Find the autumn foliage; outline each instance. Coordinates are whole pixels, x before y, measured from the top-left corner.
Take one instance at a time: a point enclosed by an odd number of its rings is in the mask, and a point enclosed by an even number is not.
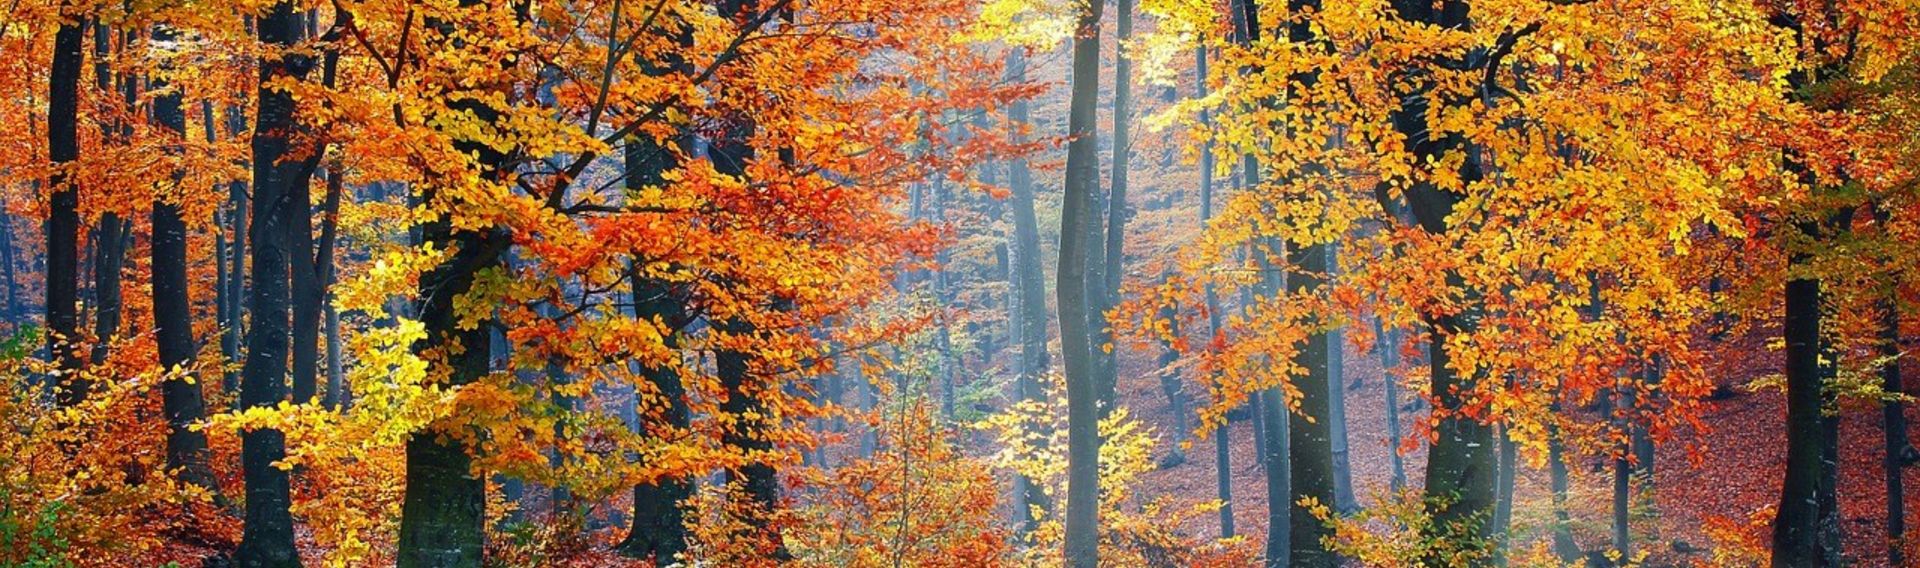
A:
[[[164,1],[25,0],[0,19],[0,566],[1056,566],[1909,565],[1920,553],[1906,523],[1912,465],[1905,364],[1920,253],[1920,6],[1909,0],[571,0],[528,2],[350,0]]]

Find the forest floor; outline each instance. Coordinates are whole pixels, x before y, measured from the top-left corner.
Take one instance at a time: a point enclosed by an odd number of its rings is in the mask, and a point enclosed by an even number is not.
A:
[[[1711,430],[1682,432],[1659,449],[1654,486],[1656,507],[1637,509],[1633,520],[1634,551],[1648,553],[1648,566],[1690,566],[1704,564],[1716,543],[1708,537],[1708,526],[1726,526],[1764,546],[1785,462],[1784,396],[1778,390],[1748,391],[1747,382],[1780,371],[1780,355],[1765,350],[1763,333],[1720,343],[1710,361],[1734,361],[1710,370],[1724,394],[1711,404],[1699,421]],[[1877,404],[1855,403],[1844,408],[1841,435],[1840,495],[1848,566],[1888,567],[1884,543],[1884,489],[1881,410]],[[1354,492],[1363,507],[1388,496],[1390,467],[1382,369],[1377,355],[1346,346],[1347,388],[1345,398]],[[1576,541],[1589,552],[1611,546],[1609,470],[1600,458],[1574,460],[1569,505]],[[1266,512],[1265,483],[1257,461],[1251,420],[1230,423],[1236,532],[1257,541],[1263,540]],[[1177,505],[1187,506],[1214,499],[1216,492],[1214,442],[1195,439],[1184,464],[1147,474],[1142,495],[1172,495]],[[1528,466],[1523,452],[1514,513],[1515,547],[1545,547],[1551,511],[1546,470]],[[1172,431],[1167,402],[1156,380],[1122,380],[1122,400],[1140,417],[1164,432]],[[1191,536],[1212,537],[1219,533],[1217,514],[1196,515],[1181,527]],[[1422,447],[1403,454],[1409,486],[1420,487],[1426,452]],[[1123,358],[1130,377],[1152,377],[1152,355],[1136,351]],[[1909,512],[1920,509],[1920,471],[1911,468],[1905,478]],[[1426,418],[1424,414],[1402,413],[1403,424]],[[1906,376],[1908,391],[1913,391],[1915,371]],[[1910,431],[1917,413],[1908,408]],[[1406,389],[1401,389],[1403,407],[1409,404]]]

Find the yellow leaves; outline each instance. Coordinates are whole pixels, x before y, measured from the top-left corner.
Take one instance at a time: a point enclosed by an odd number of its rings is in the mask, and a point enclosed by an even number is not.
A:
[[[441,251],[435,251],[429,243],[417,249],[391,251],[375,259],[359,276],[341,281],[332,288],[336,309],[343,311],[362,311],[375,318],[389,316],[385,309],[389,296],[409,297],[416,293],[420,276],[441,262],[445,254]]]
[[[977,41],[999,40],[1011,45],[1033,48],[1044,48],[1057,45],[1071,37],[1075,23],[1074,14],[1067,8],[1075,2],[1057,2],[1038,0],[988,0],[982,4],[969,35]]]

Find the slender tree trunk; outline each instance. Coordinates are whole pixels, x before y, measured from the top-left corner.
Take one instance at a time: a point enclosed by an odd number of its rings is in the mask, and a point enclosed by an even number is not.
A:
[[[1375,318],[1375,333],[1379,340],[1379,351],[1383,370],[1381,379],[1383,384],[1389,455],[1391,475],[1389,488],[1397,493],[1406,486],[1405,465],[1400,449],[1404,434],[1402,428],[1400,413],[1399,379],[1393,373],[1399,362],[1400,341],[1398,329],[1386,329],[1381,319]]]
[[[233,363],[240,361],[242,334],[240,319],[244,280],[242,251],[248,236],[243,226],[247,215],[243,182],[236,181],[229,183],[229,201],[216,215],[216,259],[217,272],[221,277],[216,281],[219,287],[217,313],[221,330],[220,335],[222,359],[222,386],[224,393],[234,393],[238,387],[238,373],[233,370]],[[216,142],[216,119],[212,101],[203,101],[201,105],[202,123],[205,141],[210,144]],[[237,132],[239,128],[229,124],[230,135]]]
[[[69,180],[60,167],[77,159],[78,86],[83,60],[82,45],[83,25],[72,1],[63,1],[60,6],[64,16],[55,35],[49,72],[48,119],[48,156],[55,167],[49,179],[49,212],[46,224],[46,315],[48,350],[55,367],[56,399],[61,406],[71,406],[83,401],[92,385],[79,373],[84,363],[77,344],[79,337],[78,299],[79,225],[77,185]]]
[[[1189,425],[1186,397],[1180,374],[1174,366],[1179,360],[1179,352],[1174,347],[1171,340],[1162,340],[1162,353],[1158,361],[1159,369],[1158,373],[1163,393],[1168,402],[1169,412],[1172,417],[1174,441],[1171,452],[1159,462],[1159,467],[1166,468],[1175,467],[1184,463],[1186,458],[1181,448],[1186,443],[1192,429]],[[1161,311],[1161,318],[1169,322],[1171,335],[1176,337],[1181,333],[1176,307],[1169,306]]]
[[[1907,422],[1904,415],[1902,402],[1890,399],[1883,402],[1884,456],[1883,462],[1886,493],[1886,532],[1890,567],[1906,565],[1905,551],[1907,546],[1903,475],[1904,468],[1911,460],[1913,450],[1907,435]],[[1889,395],[1905,394],[1901,373],[1900,315],[1897,296],[1889,291],[1889,297],[1881,303],[1880,355],[1886,361],[1881,370],[1882,388]]]
[[[1013,218],[1014,237],[1010,253],[1019,301],[1017,318],[1021,321],[1016,383],[1019,398],[1024,401],[1040,401],[1046,396],[1040,381],[1049,372],[1051,364],[1048,348],[1050,317],[1047,304],[1038,224],[1035,211],[1035,192],[1026,155],[1017,155],[1008,162],[1008,174],[1012,198],[1010,210]],[[1039,484],[1020,475],[1015,482],[1018,493],[1016,516],[1023,534],[1033,528],[1034,508],[1051,512],[1052,506]],[[1027,142],[1026,129],[1030,127],[1029,104],[1025,99],[1012,101],[1009,107],[1009,140],[1017,144]],[[1015,48],[1008,53],[1006,67],[1010,82],[1025,82],[1027,78],[1027,55],[1025,49]]]
[[[950,424],[955,418],[956,393],[955,374],[958,361],[954,353],[951,336],[952,304],[947,266],[950,256],[946,247],[941,247],[936,254],[935,268],[932,276],[933,296],[939,312],[936,333],[936,346],[939,358],[940,404],[943,419]],[[947,221],[946,210],[950,197],[945,187],[945,175],[934,175],[932,182],[933,218],[936,225],[944,225]]]
[[[1517,447],[1507,428],[1502,427],[1497,439],[1499,455],[1498,459],[1499,475],[1493,524],[1493,530],[1499,541],[1500,561],[1505,565],[1511,539],[1510,531],[1512,526],[1515,484],[1517,476]]]
[[[349,407],[351,395],[347,390],[347,385],[345,381],[343,353],[344,349],[340,326],[340,315],[329,299],[324,309],[325,360],[327,367],[327,386],[323,402],[324,407],[330,410],[343,410]]]
[[[122,275],[129,225],[114,210],[101,213],[91,244],[95,251],[93,271],[94,283],[94,342],[92,346],[90,362],[97,366],[105,362],[121,326],[123,308]],[[94,66],[96,89],[101,93],[113,92],[115,77],[107,63],[111,53],[112,31],[106,24],[95,23],[94,27]],[[115,144],[127,144],[131,132],[119,119],[101,122],[103,138]],[[132,99],[130,91],[126,101],[131,107]]]
[[[1112,125],[1113,131],[1110,188],[1106,202],[1105,233],[1102,237],[1098,221],[1090,225],[1093,235],[1089,240],[1101,244],[1089,248],[1090,262],[1098,265],[1088,271],[1094,289],[1088,292],[1090,314],[1089,329],[1093,332],[1092,355],[1095,361],[1097,394],[1102,418],[1111,413],[1117,402],[1118,361],[1111,327],[1106,315],[1119,301],[1119,292],[1124,272],[1125,225],[1130,214],[1127,199],[1131,161],[1131,61],[1126,44],[1131,41],[1134,0],[1116,0],[1115,74]]]
[[[285,158],[297,154],[291,135],[298,127],[297,107],[290,92],[265,86],[270,80],[282,77],[302,79],[311,68],[311,60],[296,55],[261,60],[256,124],[252,141],[254,189],[253,216],[257,221],[251,228],[253,286],[248,300],[255,322],[248,335],[248,355],[242,374],[240,405],[244,408],[270,408],[286,400],[289,323],[289,230],[297,188],[305,185],[312,166]],[[277,429],[261,428],[242,433],[242,459],[246,488],[244,533],[235,559],[243,567],[299,566],[300,562],[294,543],[289,472],[273,465],[285,457],[285,435]],[[279,2],[255,23],[262,43],[289,47],[303,40],[293,2]]]
[[[1065,564],[1071,568],[1096,568],[1098,564],[1099,516],[1098,457],[1101,441],[1096,424],[1102,413],[1099,404],[1099,372],[1094,354],[1096,331],[1089,328],[1096,300],[1088,297],[1090,252],[1098,221],[1097,194],[1099,161],[1095,128],[1100,58],[1100,23],[1102,2],[1079,3],[1073,53],[1066,174],[1056,292],[1059,309],[1068,403],[1068,489],[1065,520]]]
[[[1329,393],[1329,433],[1332,445],[1333,506],[1336,511],[1348,513],[1360,510],[1353,489],[1345,397],[1349,389],[1344,366],[1344,352],[1346,344],[1343,329],[1334,329],[1327,333],[1327,360]],[[1337,277],[1340,271],[1338,264],[1339,247],[1337,242],[1328,244],[1327,274],[1330,278]]]
[[[1234,534],[1230,437],[1231,423],[1225,421],[1216,428],[1216,497],[1223,504],[1220,513],[1220,538],[1231,538]],[[1205,231],[1212,216],[1214,160],[1214,143],[1210,136],[1212,121],[1209,112],[1203,108],[1200,115],[1201,133],[1207,137],[1202,146],[1200,161],[1200,230]],[[1217,293],[1210,279],[1203,284],[1208,320],[1208,333],[1207,340],[1210,345],[1221,337],[1220,307]],[[1202,46],[1195,49],[1196,98],[1205,99],[1209,94],[1208,47]]]
[[[190,371],[196,354],[192,325],[192,309],[188,268],[188,229],[178,204],[166,198],[157,198],[152,205],[151,219],[152,235],[150,247],[152,279],[151,286],[154,326],[159,362],[168,373],[161,387],[164,414],[169,426],[167,441],[167,467],[182,481],[218,493],[218,487],[210,464],[206,434],[190,427],[205,418],[206,409],[202,387]],[[156,124],[176,135],[184,137],[186,127],[181,94],[167,88],[166,73],[154,77],[154,90],[161,94],[153,99],[152,110]],[[152,37],[159,42],[171,42],[175,37],[174,31],[164,26],[156,26]],[[172,172],[176,185],[186,177],[183,169]]]
[[[14,238],[13,216],[8,211],[8,206],[5,199],[0,199],[0,286],[4,286],[5,303],[0,305],[0,319],[9,322],[19,322],[23,319],[24,311],[21,306],[18,288],[19,277],[17,273],[16,246]],[[15,323],[14,331],[19,328]]]
[[[1632,558],[1630,524],[1630,511],[1631,507],[1630,490],[1633,472],[1629,457],[1632,448],[1630,441],[1626,446],[1613,448],[1615,453],[1612,459],[1613,474],[1612,499],[1612,526],[1613,549],[1622,564],[1630,562]],[[1635,407],[1633,388],[1623,380],[1617,380],[1614,395],[1613,421],[1619,428],[1630,429],[1634,426],[1628,417]]]
[[[1562,561],[1570,563],[1578,560],[1583,553],[1571,533],[1571,520],[1567,507],[1569,487],[1569,474],[1565,454],[1565,445],[1558,424],[1550,424],[1548,428],[1548,444],[1550,476],[1551,505],[1553,517],[1552,537],[1554,554]],[[1559,403],[1555,402],[1552,406],[1551,415],[1558,416],[1560,412]]]

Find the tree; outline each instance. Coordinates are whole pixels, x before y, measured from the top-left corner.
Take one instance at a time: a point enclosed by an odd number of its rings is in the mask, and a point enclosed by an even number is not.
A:
[[[206,417],[204,393],[193,369],[196,352],[193,331],[187,244],[189,227],[182,215],[181,203],[185,195],[162,195],[155,197],[151,214],[152,236],[150,244],[154,330],[161,367],[170,377],[162,384],[163,410],[169,426],[167,441],[167,465],[183,481],[217,493],[218,487],[212,468],[206,434],[192,427]],[[164,78],[156,78],[150,87],[160,94],[153,99],[153,119],[174,138],[186,137],[186,121],[180,92],[170,86]],[[160,24],[152,33],[155,42],[164,43],[175,41],[176,31]],[[172,175],[175,191],[186,177],[185,168],[176,168]],[[175,140],[176,154],[183,141]]]
[[[1042,398],[1041,380],[1051,369],[1048,347],[1050,320],[1045,294],[1044,274],[1041,257],[1039,228],[1035,210],[1035,190],[1028,161],[1024,152],[1013,156],[1007,163],[1014,237],[1009,249],[1018,313],[1012,316],[1019,321],[1018,348],[1015,385],[1020,401],[1036,401]],[[1016,479],[1016,517],[1024,528],[1031,528],[1034,506],[1050,510],[1045,496],[1031,479],[1021,476]],[[1008,111],[1009,142],[1016,145],[1026,144],[1031,121],[1028,100],[1021,98],[1011,102]],[[1012,83],[1025,83],[1027,79],[1027,54],[1025,48],[1010,48],[1005,63],[1007,75]]]
[[[247,303],[254,320],[247,338],[247,358],[242,374],[240,406],[246,410],[272,408],[286,399],[289,338],[289,245],[293,208],[306,206],[306,202],[294,203],[293,197],[302,194],[313,168],[312,147],[297,146],[311,140],[296,140],[295,132],[301,131],[296,100],[284,85],[274,85],[274,81],[302,81],[314,65],[309,57],[284,54],[261,59],[256,121],[252,139],[253,173],[252,227],[250,232],[252,283]],[[285,434],[275,428],[260,428],[244,432],[242,456],[246,485],[246,528],[235,559],[240,565],[265,567],[300,566],[300,560],[294,544],[290,473],[275,464],[286,456]],[[256,23],[259,40],[285,49],[299,44],[304,38],[299,14],[293,2],[278,2]]]
[[[48,352],[58,372],[55,383],[57,400],[64,406],[72,406],[84,399],[91,385],[81,374],[82,359],[80,355],[78,303],[78,235],[80,222],[78,210],[78,190],[72,174],[59,168],[79,158],[79,147],[77,137],[79,94],[78,86],[83,60],[81,47],[83,29],[82,16],[71,2],[62,1],[60,5],[60,23],[53,42],[48,84],[47,157],[56,167],[49,179],[49,212],[45,223],[46,253],[45,300]]]
[[[1097,299],[1089,297],[1089,251],[1097,222],[1098,164],[1095,122],[1098,90],[1101,2],[1077,2],[1072,43],[1072,74],[1068,134],[1068,148],[1056,290],[1069,406],[1068,435],[1068,483],[1064,553],[1068,567],[1091,568],[1098,565],[1099,519],[1098,455],[1101,444],[1097,424],[1101,416],[1099,374],[1094,342],[1096,331],[1090,328]]]
[[[398,543],[398,565],[402,568],[430,568],[480,565],[485,509],[485,478],[476,474],[470,449],[475,433],[450,420],[412,435],[406,442],[407,476]],[[498,226],[461,227],[443,218],[421,225],[421,243],[449,254],[419,278],[420,293],[414,307],[424,326],[425,337],[413,347],[435,365],[436,382],[453,387],[472,384],[488,374],[491,356],[490,317],[456,307],[473,299],[482,276],[496,276],[511,241],[507,228]],[[503,94],[501,85],[481,85],[476,88],[451,90],[446,94],[444,113],[471,118],[479,132],[448,132],[453,149],[468,160],[436,165],[424,184],[419,184],[419,202],[446,208],[491,206],[473,188],[499,187],[511,174],[506,163],[514,157],[510,150],[490,143],[483,136],[495,133],[503,110],[490,101]],[[475,65],[505,66],[507,55],[482,46],[465,46],[455,36],[455,30],[479,22],[454,18],[464,16],[477,20],[487,15],[477,0],[464,0],[449,14],[429,16],[427,27],[455,46],[469,48],[465,56]],[[488,20],[500,34],[510,34],[526,24],[517,13],[511,18]]]

